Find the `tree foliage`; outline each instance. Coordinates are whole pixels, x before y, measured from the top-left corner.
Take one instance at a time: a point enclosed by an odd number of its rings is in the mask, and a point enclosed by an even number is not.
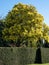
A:
[[[43,39],[45,39],[49,44],[49,26],[44,23],[43,26]]]
[[[16,46],[24,46],[22,45],[31,46],[37,46],[38,45],[37,42],[39,39],[39,38],[42,39],[43,38],[47,40],[48,39],[44,37],[48,36],[47,32],[49,28],[46,28],[48,27],[44,24],[43,26],[43,21],[44,19],[42,15],[38,13],[38,12],[35,7],[31,5],[28,5],[20,3],[16,5],[12,8],[12,9],[7,15],[5,21],[5,27],[3,31],[2,30],[3,35],[3,39],[10,42],[14,44],[16,44]],[[44,35],[44,36],[43,37],[43,35]]]
[[[3,46],[3,41],[2,34],[3,36],[2,31],[4,28],[4,23],[3,19],[0,19],[0,46]]]

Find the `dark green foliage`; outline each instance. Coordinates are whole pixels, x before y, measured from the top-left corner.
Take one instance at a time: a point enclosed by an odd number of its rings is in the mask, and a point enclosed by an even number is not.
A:
[[[1,48],[3,47],[0,47],[0,65],[20,65],[33,64],[35,61],[37,48],[28,48],[24,47],[24,48],[10,47],[11,48],[8,47],[4,48],[6,47]],[[48,63],[49,61],[49,48],[41,48],[41,57],[42,63]]]
[[[41,52],[42,58],[42,63],[49,63],[49,48],[41,48]]]
[[[3,41],[2,34],[3,36],[2,31],[4,28],[4,20],[2,19],[0,19],[0,46],[3,46]]]
[[[18,48],[15,47],[13,48],[14,47],[10,48],[6,47],[8,48],[2,47],[4,48],[0,48],[0,61],[2,64],[0,65],[4,64],[2,65],[23,65],[27,64],[34,63],[35,58],[36,50],[35,48],[31,49],[33,48]]]

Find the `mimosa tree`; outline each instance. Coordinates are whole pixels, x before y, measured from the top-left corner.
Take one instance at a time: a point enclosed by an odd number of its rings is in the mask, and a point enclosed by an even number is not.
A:
[[[44,29],[44,31],[43,31],[43,20],[44,20],[43,16],[41,14],[39,14],[35,7],[31,5],[26,5],[26,4],[19,3],[19,4],[15,5],[9,13],[7,15],[5,20],[5,27],[2,33],[3,33],[3,38],[4,40],[11,42],[12,45],[12,43],[19,47],[19,46],[26,45],[26,46],[32,46],[33,47],[33,46],[37,46],[38,44],[37,42],[39,40],[40,37],[40,39],[43,38],[43,33],[45,32],[45,29]],[[46,35],[46,32],[45,35]],[[44,37],[45,40],[45,37]],[[45,28],[45,27],[44,28]]]

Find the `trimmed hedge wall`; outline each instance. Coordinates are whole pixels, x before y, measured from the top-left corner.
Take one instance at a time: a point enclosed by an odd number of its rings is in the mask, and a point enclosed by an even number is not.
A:
[[[12,48],[8,47],[10,48],[7,47],[3,48],[5,47],[2,48],[1,46],[0,51],[0,65],[23,65],[27,64],[34,63],[36,53],[36,49],[35,48],[31,49],[33,48],[20,48],[14,47]]]
[[[0,47],[0,65],[20,65],[33,64],[35,61],[37,48],[24,48],[10,47]],[[41,48],[41,51],[42,63],[48,63],[49,61],[49,48]]]
[[[42,63],[49,63],[49,48],[41,48],[41,52],[42,58]]]

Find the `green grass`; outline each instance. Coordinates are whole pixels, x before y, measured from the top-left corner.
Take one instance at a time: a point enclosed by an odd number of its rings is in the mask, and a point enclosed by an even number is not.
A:
[[[49,63],[44,63],[46,64],[27,64],[30,65],[49,65]]]

